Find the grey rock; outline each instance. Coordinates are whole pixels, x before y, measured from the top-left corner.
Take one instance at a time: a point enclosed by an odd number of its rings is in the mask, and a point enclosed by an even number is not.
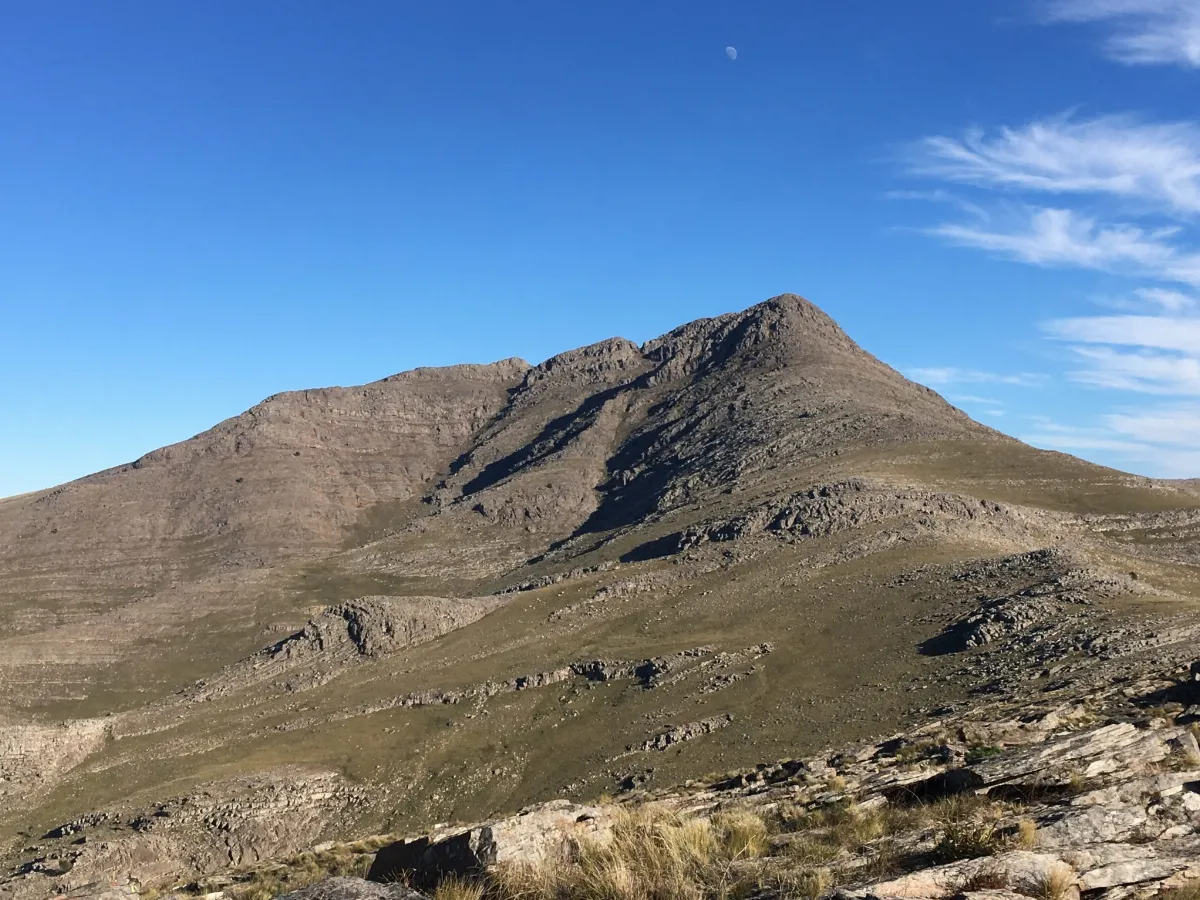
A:
[[[581,839],[602,841],[610,837],[614,813],[610,808],[577,805],[561,800],[530,808],[515,816],[441,835],[396,842],[380,849],[368,874],[368,880],[381,882],[404,880],[418,888],[431,889],[446,876],[471,876],[503,863],[535,863],[556,859]]]
[[[1184,731],[1176,737],[1169,739],[1167,743],[1173,752],[1193,758],[1200,757],[1200,746],[1194,733],[1190,731]]]
[[[1080,809],[1073,809],[1057,814],[1051,819],[1038,821],[1038,836],[1039,846],[1050,848],[1063,848],[1098,843],[1126,841],[1144,832],[1148,824],[1148,815],[1142,806],[1091,806]]]
[[[426,896],[402,884],[382,884],[351,877],[335,877],[306,887],[282,896],[278,900],[426,900]]]

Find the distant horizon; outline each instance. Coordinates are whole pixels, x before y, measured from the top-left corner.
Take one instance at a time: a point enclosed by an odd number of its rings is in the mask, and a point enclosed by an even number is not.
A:
[[[1200,117],[1195,108],[1200,58],[1186,37],[1200,27],[1200,8],[1188,0],[1114,5],[1103,0],[926,0],[906,8],[879,0],[855,0],[815,8],[668,2],[580,7],[535,0],[513,11],[477,1],[418,8],[371,0],[350,6],[214,3],[194,7],[15,2],[0,35],[0,110],[13,138],[0,145],[0,285],[7,341],[0,363],[0,497],[28,494],[106,469],[197,434],[279,391],[363,383],[413,368],[515,356],[537,360],[623,332],[638,340],[799,287],[869,352],[988,425],[1027,442],[1139,475],[1200,477]]]

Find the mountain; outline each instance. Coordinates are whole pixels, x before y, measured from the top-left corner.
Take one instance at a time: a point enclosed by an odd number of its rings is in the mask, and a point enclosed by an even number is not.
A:
[[[967,701],[974,691],[1020,691],[1030,675],[1066,660],[1082,683],[1145,650],[1144,630],[1163,635],[1156,653],[1184,652],[1199,586],[1200,495],[1186,485],[1141,478],[1026,446],[982,425],[865,352],[811,302],[786,294],[737,313],[696,321],[640,346],[617,337],[531,365],[520,360],[409,371],[365,386],[281,393],[191,439],[50,491],[0,501],[0,826],[18,897],[34,883],[67,887],[117,871],[166,880],[296,850],[330,837],[497,813],[558,795],[582,797],[781,757],[884,732],[932,708]]]

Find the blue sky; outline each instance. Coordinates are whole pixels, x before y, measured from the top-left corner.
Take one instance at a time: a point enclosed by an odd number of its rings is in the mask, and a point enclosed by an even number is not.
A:
[[[785,290],[804,294],[835,316],[864,347],[988,423],[1031,442],[1145,474],[1200,477],[1200,106],[1200,7],[1192,0],[856,0],[805,2],[607,0],[603,3],[361,0],[351,4],[282,0],[164,4],[145,0],[0,0],[0,497],[48,486],[188,437],[280,390],[369,381],[409,367],[522,356],[532,361],[615,334],[643,341],[687,320],[742,308]]]

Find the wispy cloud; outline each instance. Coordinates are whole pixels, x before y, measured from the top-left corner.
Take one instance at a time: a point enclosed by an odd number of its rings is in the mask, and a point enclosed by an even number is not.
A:
[[[1166,228],[1151,231],[1125,224],[1101,225],[1094,219],[1069,209],[1041,208],[1028,209],[1024,218],[1014,222],[1011,217],[1003,226],[986,227],[978,224],[946,223],[924,229],[927,233],[957,245],[985,250],[1022,262],[1047,267],[1072,267],[1150,277],[1181,284],[1200,285],[1200,255],[1178,247],[1170,240],[1178,229]]]
[[[958,137],[940,135],[927,137],[908,147],[903,160],[913,173],[970,185],[1057,194],[1101,194],[1133,200],[1182,214],[1200,213],[1200,129],[1192,122],[1149,123],[1128,115],[1076,120],[1069,113],[1034,121],[1017,128],[1004,127],[991,134],[975,128]]]
[[[1062,317],[1041,324],[1042,332],[1056,344],[1068,379],[1080,385],[1126,395],[1188,398],[1173,405],[1102,412],[1088,429],[1041,421],[1020,437],[1043,447],[1090,453],[1160,475],[1200,475],[1200,330],[1200,121],[1157,121],[1130,114],[1085,117],[1069,112],[1006,127],[929,135],[907,146],[901,158],[909,174],[925,179],[905,198],[935,200],[961,211],[919,231],[949,243],[1034,266],[1087,270],[1136,279],[1129,287],[1095,299],[1109,314]],[[1037,0],[1051,21],[1095,24],[1108,29],[1108,52],[1128,64],[1167,63],[1200,69],[1200,0]],[[1040,380],[955,369],[927,369],[909,373],[933,386],[975,382],[1037,384]],[[984,415],[1003,406],[981,403]]]
[[[1105,347],[1072,347],[1072,352],[1077,362],[1082,366],[1071,371],[1068,376],[1075,382],[1095,387],[1152,394],[1164,394],[1200,396],[1200,360],[1191,356],[1147,351],[1135,352],[1124,352]]]
[[[1126,64],[1168,64],[1200,69],[1200,6],[1193,0],[1048,0],[1046,7],[1048,19],[1066,22],[1107,22],[1113,28],[1104,46],[1111,57]]]
[[[908,369],[905,373],[912,379],[930,385],[945,385],[971,383],[982,384],[998,384],[1028,387],[1036,387],[1044,383],[1046,376],[1030,373],[1005,374],[951,367],[925,367]],[[968,397],[959,399],[977,400],[981,399]],[[994,403],[996,401],[984,400],[982,402]]]
[[[1003,405],[998,399],[968,394],[955,394],[948,396],[948,399],[956,403],[962,403],[983,404],[994,407],[998,407]]]
[[[1113,414],[1106,417],[1106,423],[1109,429],[1117,433],[1130,436],[1140,441],[1176,445],[1195,450],[1200,447],[1200,406],[1167,408],[1141,413],[1125,414]]]
[[[1200,436],[1200,409],[1176,408],[1141,414],[1115,414],[1106,417],[1102,427],[1076,428],[1042,420],[1033,430],[1019,435],[1021,439],[1036,446],[1070,452],[1085,451],[1101,452],[1123,466],[1151,470],[1161,477],[1194,477],[1200,473],[1200,449],[1196,449]]]
[[[1171,316],[1151,316],[1123,315],[1068,318],[1049,321],[1043,324],[1043,329],[1053,337],[1079,343],[1142,347],[1200,355],[1200,318],[1191,318]]]
[[[888,192],[884,195],[886,199],[923,201],[949,205],[985,222],[990,220],[991,214],[981,206],[947,190],[941,189],[924,191],[898,190]]]
[[[1178,291],[1156,288],[1140,288],[1134,292],[1137,297],[1147,303],[1157,305],[1165,311],[1175,313],[1195,308],[1197,302],[1195,297]]]

